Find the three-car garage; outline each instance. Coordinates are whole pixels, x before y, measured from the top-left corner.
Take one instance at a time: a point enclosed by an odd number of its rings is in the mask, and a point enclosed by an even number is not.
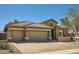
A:
[[[29,40],[32,41],[44,41],[48,40],[49,36],[49,30],[47,29],[48,30],[44,29],[46,30],[42,29],[44,30],[40,29],[38,30],[28,30],[26,33],[26,30],[13,30],[9,31],[12,33],[10,34],[9,34],[12,38],[13,41],[21,41],[25,40],[25,37],[30,37],[29,38]],[[27,35],[28,35],[29,36],[27,36]]]

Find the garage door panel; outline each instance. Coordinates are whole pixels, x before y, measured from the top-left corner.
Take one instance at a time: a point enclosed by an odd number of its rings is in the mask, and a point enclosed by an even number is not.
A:
[[[24,31],[12,31],[12,36],[14,41],[18,41],[23,40],[24,36]]]
[[[29,34],[31,40],[34,41],[41,41],[39,40],[43,41],[48,39],[48,32],[36,31],[30,31]]]

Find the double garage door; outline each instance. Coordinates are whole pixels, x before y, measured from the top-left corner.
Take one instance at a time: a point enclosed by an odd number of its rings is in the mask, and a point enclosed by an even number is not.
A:
[[[47,31],[43,32],[45,31],[28,31],[28,32],[30,39],[30,40],[35,41],[41,41],[39,40],[43,41],[48,39],[48,32]],[[12,37],[14,41],[19,41],[23,40],[25,36],[23,35],[25,35],[25,31],[12,31]]]
[[[44,41],[48,39],[48,32],[40,31],[29,31],[29,36],[32,41]]]

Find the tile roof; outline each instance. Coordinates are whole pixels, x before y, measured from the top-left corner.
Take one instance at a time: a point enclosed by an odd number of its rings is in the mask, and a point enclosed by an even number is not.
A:
[[[20,21],[22,22],[11,23],[6,25],[4,29],[4,32],[6,30],[8,26],[19,27],[26,27],[27,26],[32,27],[45,28],[54,28],[52,27],[51,27],[37,23],[33,23],[28,21]]]
[[[32,24],[32,22],[24,21],[22,22],[20,22],[8,24],[8,26],[24,26],[30,24]]]
[[[8,26],[18,27],[22,27],[29,24],[32,24],[32,22],[26,21],[20,21],[22,22],[10,23],[5,25],[4,30],[5,31],[6,31]]]

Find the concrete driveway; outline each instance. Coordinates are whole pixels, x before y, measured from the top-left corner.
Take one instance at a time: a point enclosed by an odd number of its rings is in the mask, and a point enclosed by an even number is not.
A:
[[[79,43],[77,42],[45,42],[39,43],[35,42],[25,43],[27,42],[22,43],[24,42],[20,43],[11,42],[10,44],[17,48],[20,52],[24,54],[31,53],[36,53],[47,52],[56,51],[70,49],[78,49],[79,47]],[[61,51],[61,53],[62,53],[62,52]]]

